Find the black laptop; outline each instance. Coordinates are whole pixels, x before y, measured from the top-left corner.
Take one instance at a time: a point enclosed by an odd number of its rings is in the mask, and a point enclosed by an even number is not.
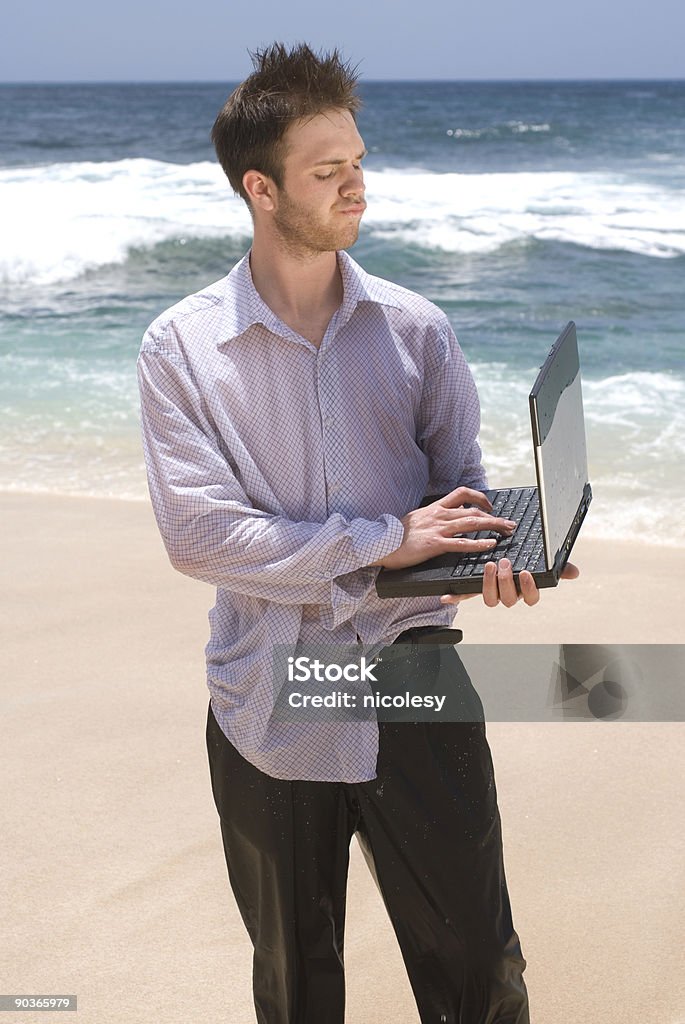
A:
[[[447,553],[403,570],[380,570],[375,589],[381,598],[482,592],[484,568],[487,562],[505,557],[511,559],[515,580],[523,569],[531,572],[539,588],[556,586],[586,514],[592,495],[587,472],[587,458],[579,360],[575,324],[570,321],[553,346],[540,370],[529,397],[530,416],[537,485],[486,491],[495,515],[518,522],[517,528],[509,539],[489,530],[462,535],[473,538],[494,538],[499,541],[494,549],[470,554]],[[436,494],[423,499],[424,506],[442,496]]]

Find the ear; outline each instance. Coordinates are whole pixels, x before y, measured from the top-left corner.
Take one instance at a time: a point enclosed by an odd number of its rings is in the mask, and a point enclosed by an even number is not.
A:
[[[273,211],[276,206],[276,188],[272,179],[256,170],[249,170],[243,175],[242,183],[253,208],[258,208],[265,211]]]

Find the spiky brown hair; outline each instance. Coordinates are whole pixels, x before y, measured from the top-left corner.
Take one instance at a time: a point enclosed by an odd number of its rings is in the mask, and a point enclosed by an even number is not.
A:
[[[249,201],[241,180],[247,170],[257,170],[273,179],[279,188],[283,185],[284,134],[291,123],[305,117],[311,117],[333,108],[345,109],[355,116],[362,103],[356,91],[358,71],[343,61],[337,49],[317,54],[306,44],[299,44],[289,50],[281,43],[275,43],[266,49],[250,53],[255,70],[230,96],[216,118],[211,135],[219,161],[235,192]]]

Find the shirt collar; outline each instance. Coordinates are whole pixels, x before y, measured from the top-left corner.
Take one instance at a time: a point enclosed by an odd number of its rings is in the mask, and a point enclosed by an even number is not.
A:
[[[275,334],[297,337],[274,313],[257,292],[252,279],[248,252],[238,263],[225,279],[223,302],[224,323],[218,344],[222,345],[244,333],[250,327],[259,323]],[[336,252],[343,283],[343,301],[338,313],[338,327],[349,320],[360,303],[368,302],[400,308],[394,285],[367,273],[343,250]]]

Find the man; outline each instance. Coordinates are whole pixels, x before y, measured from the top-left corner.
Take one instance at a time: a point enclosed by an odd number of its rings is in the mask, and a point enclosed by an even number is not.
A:
[[[226,278],[178,304],[150,325],[139,358],[144,438],[152,503],[173,566],[218,587],[207,654],[210,701],[207,736],[211,775],[231,885],[254,947],[254,999],[259,1024],[342,1024],[344,1017],[343,932],[349,843],[355,832],[383,895],[403,953],[422,1021],[512,1024],[528,1021],[523,959],[509,911],[492,765],[482,721],[409,724],[371,720],[285,721],[275,713],[274,648],[325,644],[370,645],[393,652],[392,642],[414,640],[420,628],[449,626],[452,598],[379,601],[373,588],[379,567],[407,567],[440,552],[481,550],[495,543],[462,536],[479,528],[510,534],[516,524],[491,517],[478,443],[479,407],[471,375],[445,315],[418,295],[366,274],[344,251],[355,242],[365,207],[362,161],[366,151],[356,126],[355,76],[337,55],[275,45],[255,57],[255,71],[230,97],[215,122],[212,139],[230,183],[248,204],[255,228],[251,250]],[[508,561],[488,567],[483,594],[486,605],[514,605],[518,597]],[[464,692],[471,686],[452,646],[442,659]],[[532,576],[521,574],[521,597],[530,606],[539,599]],[[448,493],[446,498],[419,509],[426,493]]]

